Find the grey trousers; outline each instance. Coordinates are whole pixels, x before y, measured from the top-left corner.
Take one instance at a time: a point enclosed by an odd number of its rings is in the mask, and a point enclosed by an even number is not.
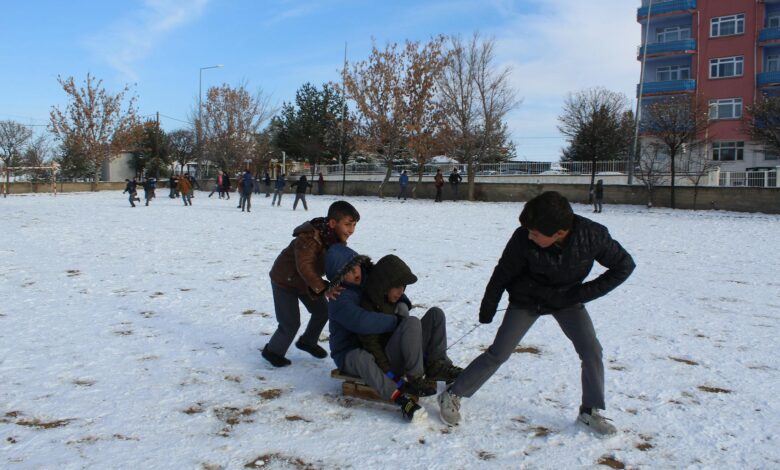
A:
[[[276,189],[274,193],[272,201],[272,207],[275,203],[278,207],[280,204],[284,189]]]
[[[309,210],[308,209],[306,201],[306,197],[305,193],[296,193],[295,199],[293,205],[293,210],[295,210],[299,201],[301,201],[305,210]]]
[[[449,361],[446,355],[447,340],[446,335],[446,319],[443,311],[437,307],[433,307],[420,319],[411,316],[404,319],[395,330],[385,349],[395,376],[420,377],[425,373],[426,366],[441,359]],[[388,377],[384,373],[376,364],[374,356],[362,349],[355,349],[347,353],[344,363],[344,370],[347,374],[359,376],[385,399],[390,400],[397,387],[396,383]]]
[[[600,409],[605,409],[604,394],[604,370],[602,358],[602,348],[596,336],[592,322],[586,309],[582,305],[559,310],[552,314],[564,333],[572,343],[581,360],[582,406]],[[524,336],[539,317],[528,310],[510,306],[504,316],[493,343],[486,351],[473,360],[459,376],[452,386],[451,392],[461,397],[471,397],[498,369],[511,355]]]
[[[279,325],[266,346],[273,353],[284,356],[292,343],[301,324],[300,315],[299,301],[303,303],[307,310],[312,314],[305,331],[300,338],[301,342],[311,345],[317,345],[321,333],[328,320],[327,303],[324,297],[315,299],[281,287],[272,282],[272,288],[276,318]]]

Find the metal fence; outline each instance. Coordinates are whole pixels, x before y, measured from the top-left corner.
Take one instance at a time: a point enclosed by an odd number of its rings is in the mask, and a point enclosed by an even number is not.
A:
[[[721,172],[719,176],[719,186],[736,187],[778,187],[777,182],[777,170],[767,170],[763,171],[749,171],[727,172]]]
[[[504,163],[478,164],[476,168],[476,176],[523,175],[591,175],[593,166],[592,162],[506,162]],[[406,170],[409,175],[416,175],[422,170],[423,175],[433,176],[440,169],[446,176],[456,167],[462,175],[466,175],[466,165],[459,163],[431,163],[421,166],[414,164],[393,166],[392,174],[397,175]],[[353,175],[380,174],[386,174],[386,166],[382,163],[347,163],[346,172]],[[607,175],[617,175],[626,174],[628,161],[604,161],[596,163],[596,174]],[[315,169],[315,173],[321,172],[326,175],[331,174],[341,174],[345,168],[342,164],[321,166]]]

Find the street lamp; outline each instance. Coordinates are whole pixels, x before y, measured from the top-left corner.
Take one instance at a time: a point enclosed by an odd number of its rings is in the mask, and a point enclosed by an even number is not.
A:
[[[204,67],[199,68],[199,92],[198,99],[199,97],[198,108],[198,121],[196,131],[196,145],[198,149],[198,153],[199,161],[202,161],[201,141],[200,137],[202,122],[202,106],[201,102],[202,90],[202,71],[209,69],[221,68],[225,65],[221,64],[216,65]]]

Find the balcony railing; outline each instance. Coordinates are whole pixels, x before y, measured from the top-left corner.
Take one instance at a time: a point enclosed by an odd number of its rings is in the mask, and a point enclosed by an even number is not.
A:
[[[672,1],[653,2],[651,12],[653,15],[677,11],[692,10],[696,8],[696,0],[670,0]],[[648,16],[649,5],[646,5],[639,8],[637,12],[637,18],[643,18]]]
[[[643,95],[651,94],[683,92],[695,91],[696,87],[696,80],[692,79],[687,79],[683,80],[678,80],[654,82],[645,82],[642,92]],[[637,96],[639,96],[639,85],[637,85]]]
[[[780,40],[780,28],[774,27],[776,28],[766,28],[761,30],[759,34],[759,42],[763,42],[773,40]]]
[[[643,56],[645,47],[647,48],[647,54],[655,54],[671,52],[679,52],[696,51],[696,41],[693,39],[685,39],[681,40],[650,44],[646,46],[640,46],[638,49],[638,56]]]
[[[773,72],[763,72],[757,74],[757,85],[760,86],[776,85],[780,84],[780,71],[775,71]]]

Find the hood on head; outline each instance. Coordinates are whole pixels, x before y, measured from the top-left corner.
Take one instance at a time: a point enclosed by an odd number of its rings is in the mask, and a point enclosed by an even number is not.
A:
[[[332,288],[338,286],[342,283],[344,275],[348,273],[355,265],[366,265],[370,263],[370,259],[368,256],[360,255],[350,248],[343,244],[334,244],[328,248],[325,259],[325,271]]]
[[[386,255],[379,260],[374,266],[364,288],[364,292],[374,305],[381,305],[384,301],[385,296],[390,288],[410,285],[415,283],[418,279],[412,272],[408,265],[396,255]]]

